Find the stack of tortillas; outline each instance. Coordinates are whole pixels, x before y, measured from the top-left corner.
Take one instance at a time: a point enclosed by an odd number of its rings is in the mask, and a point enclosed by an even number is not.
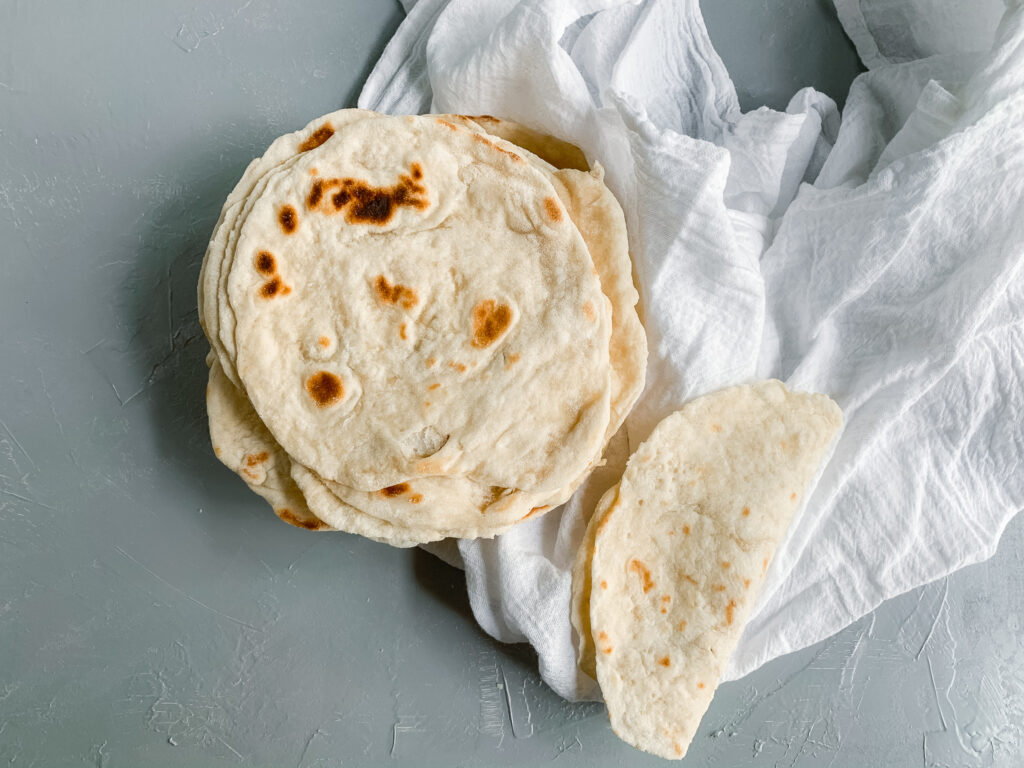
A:
[[[507,121],[449,115],[396,117],[345,109],[314,121],[301,131],[281,137],[250,165],[225,204],[204,261],[199,283],[199,314],[211,346],[208,409],[214,452],[285,520],[306,529],[343,529],[400,547],[451,537],[490,537],[564,502],[587,476],[643,388],[648,349],[639,317],[622,211],[596,168],[591,172],[578,148]]]
[[[394,117],[343,109],[275,141],[248,169],[226,202],[204,261],[199,286],[199,316],[211,344],[208,412],[214,451],[283,519],[302,528],[347,530],[399,547],[452,538],[490,537],[566,501],[592,470],[643,389],[647,354],[621,209],[601,178],[574,146],[497,118],[448,115]],[[572,614],[582,670],[599,681],[617,735],[637,747],[670,758],[682,758],[738,640],[771,558],[816,475],[842,422],[838,407],[823,395],[791,393],[778,382],[763,382],[705,395],[664,420],[631,458],[621,481],[604,495],[588,526],[574,569]]]

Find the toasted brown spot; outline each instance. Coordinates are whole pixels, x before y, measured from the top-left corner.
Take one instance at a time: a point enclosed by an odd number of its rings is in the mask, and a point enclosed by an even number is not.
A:
[[[214,446],[213,448],[215,456],[219,457],[221,454],[221,450],[218,446]]]
[[[319,345],[326,348],[330,346],[330,339],[326,336],[321,336],[318,340]]]
[[[588,301],[583,304],[583,311],[584,315],[589,322],[594,322],[597,318],[596,314],[595,309],[592,302]]]
[[[645,500],[641,499],[639,500],[638,501],[638,506],[643,506]]]
[[[694,586],[699,586],[698,581],[688,574],[682,574],[681,578]]]
[[[717,584],[715,585],[711,585],[713,590],[721,592],[726,590],[726,586],[721,584]]]
[[[674,743],[674,749],[676,753],[676,754],[681,756],[683,753],[683,749],[679,743]]]
[[[319,173],[317,167],[312,167],[314,168],[309,169],[309,173],[311,176],[315,176]]]
[[[407,339],[406,327],[406,323],[402,323],[399,330],[399,334],[402,341]]]
[[[719,425],[714,423],[710,425],[710,429],[715,432],[721,432],[723,428]]]
[[[247,468],[243,468],[242,473],[247,477],[255,481],[258,477],[258,474]]]
[[[437,121],[440,124],[454,131],[459,130],[459,127],[452,123],[444,119],[438,118]]]
[[[726,608],[726,621],[728,625],[732,624],[734,620],[734,611],[737,606],[734,600],[730,600]]]
[[[671,666],[670,656],[666,656],[659,658],[657,663],[662,666],[667,667]]]
[[[638,560],[634,559],[629,562],[629,570],[635,572],[641,576],[643,586],[642,587],[644,593],[646,593],[654,586],[654,582],[652,581],[650,572],[646,566]]]
[[[603,652],[610,655],[613,651],[613,647],[612,646],[608,646],[608,647],[603,649]]]
[[[607,589],[608,585],[606,580],[602,580],[600,583],[601,588],[603,589]]]
[[[763,563],[763,573],[766,573],[769,561],[769,558],[764,558]]]
[[[524,520],[536,514],[542,513],[547,511],[547,510],[551,509],[551,505],[545,505],[532,508],[522,519]]]
[[[256,466],[264,462],[269,458],[269,454],[266,452],[259,452],[261,453],[246,455],[246,465],[250,467]]]
[[[666,603],[671,602],[671,598],[672,599],[670,595],[663,595],[661,598],[661,602]]]
[[[602,631],[601,631],[598,636],[600,640],[607,640],[608,636],[606,632]]]
[[[480,302],[473,308],[473,334],[472,347],[483,348],[490,346],[507,330],[512,320],[511,308],[504,304],[498,304],[493,300],[489,299]]]
[[[466,371],[467,369],[466,365],[462,363],[456,362],[450,362],[449,366],[454,369],[461,373]]]
[[[299,146],[299,152],[305,152],[320,146],[334,135],[334,129],[330,122],[326,122],[315,131]]]
[[[472,134],[473,140],[488,146],[493,149],[509,157],[514,161],[519,162],[524,162],[523,158],[516,153],[505,149],[496,144],[486,137],[480,134]]]
[[[677,533],[676,532],[674,529],[668,531],[668,535],[673,536]]]
[[[285,285],[281,287],[280,293],[282,296],[290,294],[292,290],[290,286]]]
[[[730,568],[730,564],[731,565],[729,561],[722,561],[721,564],[724,569],[726,569]]]
[[[677,626],[678,631],[685,631],[685,630],[687,626],[687,621],[685,620],[681,620]]]
[[[699,689],[703,689],[705,686],[705,684],[703,682],[699,682],[697,686]]]
[[[344,211],[346,222],[350,224],[371,224],[382,226],[390,221],[396,209],[406,207],[422,210],[427,207],[426,187],[421,184],[423,172],[419,164],[413,164],[410,174],[401,174],[396,184],[388,186],[374,186],[364,180],[352,178],[316,179],[311,185],[306,202],[308,208],[326,214]],[[329,197],[329,204],[325,204],[326,192],[337,190]]]
[[[684,525],[683,528],[683,533],[686,535],[690,535],[690,528],[688,525]]]
[[[306,382],[306,389],[318,407],[326,407],[335,403],[344,397],[344,387],[339,377],[327,371],[319,371],[308,378]]]
[[[391,285],[384,275],[379,275],[374,282],[374,287],[378,300],[390,304],[397,304],[406,309],[414,308],[418,302],[418,296],[414,289],[400,284]]]
[[[423,498],[422,494],[417,493],[409,496],[409,502],[413,504],[418,504],[422,502]]]
[[[279,510],[275,510],[276,514],[285,522],[297,527],[309,530],[319,530],[322,526],[321,521],[314,519],[301,519],[294,514],[290,509],[283,508]]]
[[[276,263],[273,255],[267,251],[260,251],[255,258],[255,266],[257,271],[262,274],[268,276],[274,275],[276,271]]]
[[[744,579],[744,585],[745,589],[749,589],[751,583],[751,579],[747,578],[748,579]]]
[[[437,389],[441,386],[440,382],[435,382],[428,387],[428,390],[435,390]]]
[[[742,511],[742,515],[745,517],[749,516],[751,511],[749,507],[744,507]]]
[[[378,493],[383,496],[389,498],[400,496],[406,493],[411,489],[408,483],[400,483],[398,484],[383,488]]]
[[[426,366],[429,367],[433,367],[436,363],[437,362],[436,358],[430,357],[425,362]]]
[[[545,211],[550,219],[554,222],[559,222],[562,218],[561,208],[556,198],[552,197],[547,197],[544,201],[544,205]]]
[[[279,277],[275,277],[263,284],[260,289],[260,295],[265,298],[271,298],[281,292],[282,286],[282,282]]]
[[[431,405],[431,401],[424,401],[424,407],[428,407]]]
[[[294,233],[298,226],[298,217],[294,208],[290,205],[283,205],[279,211],[278,217],[280,226],[286,234],[290,234]]]
[[[797,494],[794,490],[794,492],[792,492],[790,496],[790,500],[794,500],[797,498]]]

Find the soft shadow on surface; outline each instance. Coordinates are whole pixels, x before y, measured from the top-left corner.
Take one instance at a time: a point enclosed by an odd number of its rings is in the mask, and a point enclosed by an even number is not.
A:
[[[475,620],[469,603],[464,572],[443,562],[439,558],[415,547],[412,551],[413,565],[413,573],[418,586],[457,617],[459,621],[493,646],[496,652],[505,660],[535,674],[537,670],[537,656],[533,648],[527,643],[506,644],[498,642],[485,633]]]
[[[371,54],[363,63],[353,86],[348,91],[343,102],[345,106],[355,106],[360,93],[367,78],[379,59],[381,53],[393,36],[398,27],[405,18],[405,14],[398,0],[389,0],[394,7],[390,16],[380,29],[370,48]]]

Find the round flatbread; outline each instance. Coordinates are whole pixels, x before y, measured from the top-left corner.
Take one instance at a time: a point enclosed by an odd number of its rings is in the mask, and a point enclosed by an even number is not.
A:
[[[610,310],[582,239],[547,180],[519,156],[437,118],[378,118],[349,125],[320,147],[296,158],[272,174],[241,226],[226,296],[236,318],[237,372],[257,412],[290,456],[324,477],[364,491],[381,490],[416,477],[467,477],[482,485],[541,492],[557,489],[579,474],[599,447],[608,423]]]

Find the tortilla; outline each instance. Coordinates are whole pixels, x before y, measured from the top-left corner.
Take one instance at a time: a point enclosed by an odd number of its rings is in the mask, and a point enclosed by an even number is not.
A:
[[[226,296],[236,318],[237,372],[255,409],[289,455],[323,477],[362,491],[376,491],[422,476],[465,476],[483,485],[545,493],[579,475],[598,448],[608,423],[610,310],[582,238],[542,175],[517,155],[435,118],[377,118],[345,126],[329,141],[275,170],[241,227]]]
[[[589,617],[596,656],[596,674],[616,735],[635,747],[666,758],[679,759],[685,754],[751,611],[771,559],[840,428],[842,412],[824,395],[789,392],[779,381],[767,381],[723,390],[697,399],[661,422],[630,459],[614,500],[594,527]]]

